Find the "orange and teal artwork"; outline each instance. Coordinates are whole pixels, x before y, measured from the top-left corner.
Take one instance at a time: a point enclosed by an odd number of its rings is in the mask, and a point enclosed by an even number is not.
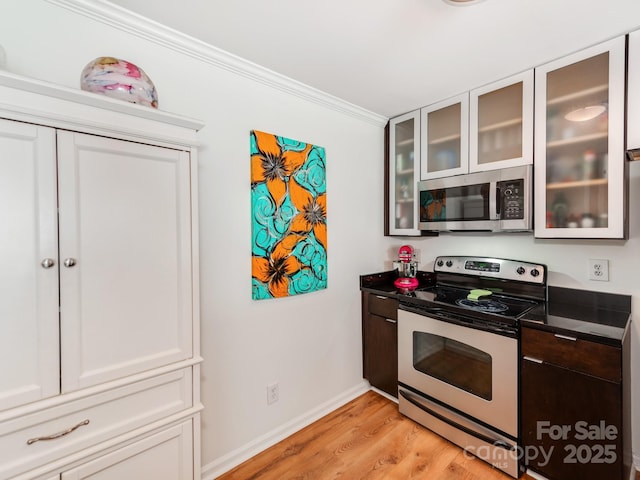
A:
[[[252,240],[252,298],[256,300],[292,296],[316,291],[327,288],[327,222],[326,199],[326,161],[325,148],[268,133],[253,130],[250,135],[251,169]]]

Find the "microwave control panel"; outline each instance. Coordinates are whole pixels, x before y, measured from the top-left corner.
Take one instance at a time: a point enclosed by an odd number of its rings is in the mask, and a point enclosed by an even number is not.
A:
[[[500,218],[507,220],[516,219],[524,219],[525,215],[525,209],[524,192],[525,188],[524,183],[524,179],[518,179],[512,180],[498,182],[498,186],[500,190],[501,213]]]

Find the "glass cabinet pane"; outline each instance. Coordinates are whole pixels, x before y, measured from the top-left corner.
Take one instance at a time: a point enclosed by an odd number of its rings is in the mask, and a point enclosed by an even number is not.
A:
[[[522,123],[523,83],[519,82],[515,84],[478,96],[478,129],[477,133],[478,151],[478,164],[485,164],[523,156],[522,141]]]
[[[609,53],[606,52],[550,72],[547,77],[547,119],[546,168],[547,177],[546,196],[547,213],[546,228],[596,227],[605,229],[608,225],[608,181],[607,177],[608,147]]]
[[[385,210],[385,235],[420,236],[421,232],[418,227],[418,212],[416,194],[416,189],[420,171],[420,109],[391,119],[388,126],[389,143],[388,156],[385,169],[386,181],[385,198],[387,206]]]
[[[535,237],[558,238],[624,238],[627,232],[626,199],[627,189],[624,142],[625,66],[625,37],[620,37],[536,68],[536,150],[535,171],[536,199]]]
[[[415,122],[414,117],[395,124],[395,204],[394,221],[396,229],[411,229],[416,228],[414,214],[415,196],[414,191],[415,187],[414,174],[415,148],[415,140],[414,136]]]
[[[474,172],[533,164],[533,150],[534,70],[527,70],[509,77],[475,89],[470,92],[470,114],[469,171]]]
[[[467,173],[469,169],[468,161],[469,157],[469,92],[462,94],[423,108],[421,110],[421,140],[422,144],[420,180],[439,178],[454,175]]]
[[[461,167],[461,147],[460,143],[461,133],[461,104],[457,103],[447,107],[437,110],[428,113],[427,132],[427,143],[428,147],[427,168],[429,172],[437,172]]]

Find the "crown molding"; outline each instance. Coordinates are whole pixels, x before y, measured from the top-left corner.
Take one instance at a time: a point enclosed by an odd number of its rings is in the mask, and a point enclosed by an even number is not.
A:
[[[163,25],[104,0],[45,0],[51,4],[56,5],[91,19],[204,62],[226,70],[257,82],[377,126],[384,126],[388,118],[362,108],[249,61]]]

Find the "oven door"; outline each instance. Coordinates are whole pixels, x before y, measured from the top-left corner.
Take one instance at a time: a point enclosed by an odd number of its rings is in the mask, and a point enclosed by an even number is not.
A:
[[[401,309],[398,313],[398,366],[399,382],[449,407],[516,438],[518,434],[517,407],[518,378],[517,368],[518,362],[517,339],[483,330],[452,323]]]

